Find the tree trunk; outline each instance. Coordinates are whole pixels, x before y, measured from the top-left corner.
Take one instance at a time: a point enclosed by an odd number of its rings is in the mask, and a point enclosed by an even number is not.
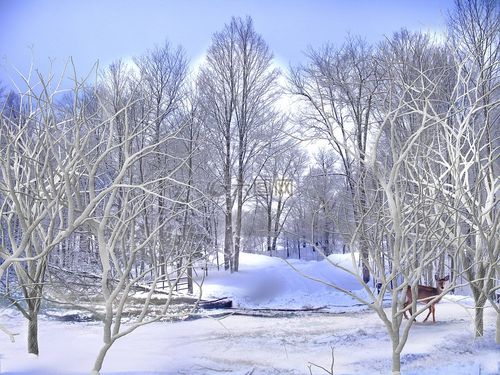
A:
[[[274,228],[272,234],[272,250],[276,255],[277,253],[277,243],[278,235],[279,237],[281,231],[280,228],[280,224],[281,216],[283,209],[283,205],[281,196],[279,196],[277,207],[275,220],[274,224]]]
[[[102,368],[103,362],[106,355],[112,344],[110,343],[106,344],[101,348],[94,364],[94,366],[91,372],[91,375],[99,375]]]
[[[359,183],[360,187],[355,187],[350,181],[349,184],[353,201],[353,209],[354,219],[356,227],[360,229],[359,232],[360,237],[359,240],[359,246],[360,258],[362,269],[362,277],[365,284],[368,284],[370,280],[370,271],[368,267],[369,257],[369,247],[366,240],[365,226],[363,222],[363,218],[365,213],[366,195],[363,185],[365,180],[360,179]],[[362,168],[360,173],[362,177],[364,173],[363,164],[359,167]],[[359,198],[357,198],[357,194],[359,194]]]
[[[218,220],[216,215],[213,215],[213,219],[214,223],[213,222],[214,234],[214,246],[216,255],[216,259],[217,269],[219,272],[220,268],[219,254],[218,235]]]
[[[485,303],[486,302],[481,299],[476,303],[475,310],[475,318],[474,322],[475,330],[475,337],[482,337],[484,333],[484,309]]]
[[[364,283],[368,284],[370,280],[370,271],[368,266],[369,262],[369,246],[366,240],[366,227],[363,220],[367,210],[366,203],[366,193],[365,189],[366,171],[364,159],[365,159],[364,149],[362,141],[360,137],[360,132],[358,132],[358,145],[360,158],[359,171],[360,176],[357,182],[358,186],[354,188],[355,194],[359,194],[359,208],[357,220],[357,226],[360,227],[360,255],[362,263],[362,274]],[[355,214],[356,216],[356,209]]]
[[[444,251],[439,257],[438,261],[438,265],[437,274],[439,278],[444,277],[445,269],[445,256]]]
[[[193,271],[192,264],[190,261],[187,268],[187,274],[188,288],[188,292],[189,294],[193,294]]]
[[[401,369],[401,364],[400,353],[394,352],[393,351],[392,358],[392,375],[399,375],[401,374],[400,367]]]
[[[38,316],[37,312],[33,311],[30,311],[29,314],[30,314],[30,318],[28,321],[28,353],[37,355],[39,354],[38,339]]]
[[[487,299],[482,290],[484,286],[484,280],[478,280],[471,283],[472,294],[473,294],[475,305],[475,317],[474,321],[475,333],[475,337],[482,337],[484,333],[484,309]],[[484,279],[485,275],[484,270],[480,269],[476,275],[479,278]],[[469,281],[471,278],[469,274]]]
[[[396,340],[393,336],[392,341],[392,347],[393,345],[392,352],[392,375],[400,375],[401,373],[401,355],[400,351],[396,350],[399,343],[399,336]]]
[[[500,345],[500,311],[497,312],[496,327],[496,344],[499,345]]]
[[[275,234],[272,239],[272,247],[271,245],[272,252],[274,252],[278,257],[277,248],[277,240],[278,238],[275,231]],[[288,252],[288,247],[287,250]]]
[[[272,255],[272,199],[271,197],[271,202],[268,202],[267,209],[267,250],[270,255]]]
[[[367,264],[368,260],[368,249],[367,247],[363,245],[361,250],[362,260],[362,272],[363,280],[365,284],[368,284],[370,280],[370,271]]]
[[[226,124],[225,135],[225,153],[224,176],[226,212],[225,213],[225,229],[224,252],[224,270],[233,269],[233,237],[232,214],[233,203],[232,196],[231,169],[231,131],[230,133],[231,126],[229,120]]]
[[[241,245],[241,240],[242,218],[243,196],[243,180],[239,180],[238,183],[237,204],[236,221],[234,245],[233,269],[236,273],[239,269],[239,257]]]
[[[360,222],[359,226],[360,225],[362,226],[360,242],[360,255],[362,266],[362,274],[363,280],[365,284],[368,284],[370,280],[370,270],[368,266],[369,260],[369,247],[365,239],[365,233],[364,224]]]
[[[322,249],[325,256],[326,256],[330,255],[329,240],[330,234],[329,236],[328,213],[326,207],[326,202],[324,202],[323,205],[323,232]]]
[[[226,205],[225,219],[224,250],[224,269],[226,270],[233,269],[232,254],[233,256],[233,238],[232,209],[233,203],[231,194],[232,192],[231,178],[228,169],[227,169],[225,178],[226,192],[226,197],[225,201]],[[225,167],[229,169],[229,165]]]
[[[38,337],[38,314],[40,309],[40,305],[42,296],[42,291],[44,276],[44,269],[41,274],[38,278],[32,277],[32,280],[39,280],[40,284],[34,287],[34,290],[25,294],[28,299],[27,303],[29,319],[28,322],[28,353],[37,355],[39,354]]]
[[[224,270],[232,269],[232,259],[233,243],[232,222],[232,218],[231,207],[228,206],[225,217],[225,230],[224,253]],[[226,205],[231,202],[231,198],[226,199]]]

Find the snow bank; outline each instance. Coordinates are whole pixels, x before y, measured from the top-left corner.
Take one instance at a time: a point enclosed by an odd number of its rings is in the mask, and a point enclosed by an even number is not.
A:
[[[360,291],[362,287],[355,277],[335,266],[337,264],[350,270],[354,269],[350,254],[341,255],[335,254],[322,261],[285,260],[257,254],[241,253],[240,258],[240,268],[239,272],[231,274],[225,271],[212,271],[205,280],[203,286],[203,298],[214,298],[229,297],[237,307],[297,308],[326,306],[331,309],[343,308],[356,305],[356,301],[337,291],[328,284],[332,284],[351,291]],[[311,281],[308,277],[316,279]]]

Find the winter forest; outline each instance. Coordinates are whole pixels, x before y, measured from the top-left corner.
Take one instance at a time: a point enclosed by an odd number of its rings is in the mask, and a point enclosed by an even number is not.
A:
[[[500,137],[500,3],[495,0],[456,0],[446,15],[445,35],[399,29],[373,44],[362,35],[346,34],[342,44],[325,43],[305,50],[304,62],[280,66],[251,16],[233,16],[215,32],[200,64],[193,64],[183,47],[167,37],[163,44],[145,47],[142,55],[94,65],[90,71],[79,71],[77,58],[68,58],[62,71],[18,70],[13,82],[0,82],[0,374],[488,374],[500,373],[499,155]]]

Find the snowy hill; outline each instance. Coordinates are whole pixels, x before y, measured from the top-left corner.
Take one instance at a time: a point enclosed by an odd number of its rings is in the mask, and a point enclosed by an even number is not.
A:
[[[331,264],[340,264],[348,269],[352,269],[351,254],[338,254],[330,255],[329,260],[316,261],[286,260],[257,254],[241,253],[240,258],[240,271],[232,274],[226,271],[211,271],[203,284],[203,298],[214,298],[229,297],[237,307],[296,308],[325,306],[333,310],[354,305],[356,301],[349,297],[320,282],[308,279],[305,275],[318,279],[326,283],[332,283],[348,290],[362,292],[360,283],[351,275]]]

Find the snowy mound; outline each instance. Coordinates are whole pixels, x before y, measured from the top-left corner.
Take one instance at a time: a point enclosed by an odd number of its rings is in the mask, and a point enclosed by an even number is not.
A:
[[[297,308],[326,306],[331,308],[351,306],[356,303],[353,299],[337,291],[328,284],[333,284],[350,291],[356,291],[363,289],[356,278],[347,272],[335,266],[337,264],[352,271],[353,266],[350,254],[341,255],[337,254],[330,255],[328,259],[317,261],[285,260],[278,258],[273,258],[263,255],[243,253],[240,256],[240,271],[232,274],[228,272],[215,270],[210,272],[203,285],[203,298],[214,298],[227,297],[233,300],[235,305],[241,307]]]

